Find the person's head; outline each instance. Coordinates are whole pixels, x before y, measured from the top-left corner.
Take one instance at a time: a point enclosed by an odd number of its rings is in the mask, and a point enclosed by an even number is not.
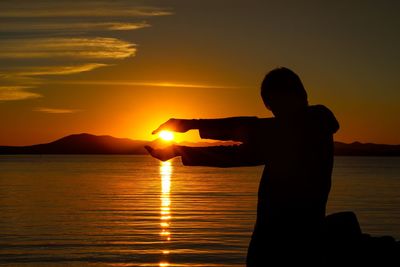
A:
[[[267,108],[270,109],[275,116],[284,116],[292,114],[301,109],[308,106],[307,93],[298,75],[288,68],[280,67],[269,72],[265,77],[262,83],[261,90],[261,96]]]

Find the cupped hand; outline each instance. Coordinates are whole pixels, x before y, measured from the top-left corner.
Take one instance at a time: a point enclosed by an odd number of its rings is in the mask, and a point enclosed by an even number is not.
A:
[[[166,161],[173,158],[177,156],[179,156],[176,152],[173,145],[163,148],[158,148],[156,149],[150,146],[145,146],[145,148],[149,153],[152,157],[156,158],[162,161]]]
[[[187,132],[187,131],[192,129],[191,120],[183,119],[178,119],[172,118],[167,121],[159,126],[157,129],[152,132],[152,134],[156,134],[161,131],[164,130],[168,130],[176,132],[180,132],[182,133]]]

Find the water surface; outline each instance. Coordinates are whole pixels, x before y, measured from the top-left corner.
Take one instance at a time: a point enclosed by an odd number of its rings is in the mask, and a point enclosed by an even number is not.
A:
[[[247,248],[255,218],[256,195],[262,167],[250,167],[225,169],[182,166],[179,160],[163,163],[146,156],[78,156],[53,155],[49,156],[0,156],[0,262],[12,266],[55,266],[59,265],[80,266],[84,265],[137,266],[243,266]],[[334,182],[328,205],[328,213],[353,209],[358,215],[363,231],[375,235],[392,235],[400,239],[400,158],[337,157],[335,161]]]

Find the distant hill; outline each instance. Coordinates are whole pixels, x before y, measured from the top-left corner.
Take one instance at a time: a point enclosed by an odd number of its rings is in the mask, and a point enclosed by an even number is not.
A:
[[[137,140],[133,140],[125,138],[117,138],[110,136],[98,136],[85,133],[81,134],[75,134],[67,136],[53,142],[28,146],[0,146],[0,154],[87,154],[137,154],[135,155],[147,154],[144,146],[149,144],[158,146],[157,142],[153,142]],[[339,142],[335,142],[335,155],[346,156],[400,156],[400,145],[390,145],[354,142],[350,144]],[[194,146],[230,145],[236,142],[206,142],[194,143],[184,142],[183,145]]]
[[[400,145],[391,145],[381,144],[365,143],[355,142],[348,144],[340,142],[335,142],[335,155],[358,156],[400,156]]]
[[[0,146],[0,154],[145,154],[147,153],[144,147],[149,142],[145,141],[137,141],[124,138],[117,138],[110,136],[97,136],[84,133],[82,134],[76,134],[67,136],[53,142],[45,144],[40,144],[28,146]]]

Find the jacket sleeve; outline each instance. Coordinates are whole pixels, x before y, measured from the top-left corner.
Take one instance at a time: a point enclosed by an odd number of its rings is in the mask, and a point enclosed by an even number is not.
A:
[[[222,167],[234,167],[249,166],[264,165],[266,160],[266,156],[261,149],[259,149],[255,146],[245,144],[240,145],[226,146],[200,147],[193,147],[179,146],[178,149],[182,159],[182,163],[186,166],[199,166]]]
[[[250,137],[252,132],[257,125],[259,120],[257,117],[230,117],[232,118],[214,119],[201,119],[197,121],[200,137],[206,139],[210,139],[226,141],[230,141],[247,142]]]
[[[260,119],[256,117],[230,117],[232,118],[212,119],[202,119],[198,120],[197,124],[199,131],[200,137],[204,139],[210,139],[226,141],[237,141],[246,143],[250,141],[255,138],[259,131],[261,125],[264,129],[270,119]]]

